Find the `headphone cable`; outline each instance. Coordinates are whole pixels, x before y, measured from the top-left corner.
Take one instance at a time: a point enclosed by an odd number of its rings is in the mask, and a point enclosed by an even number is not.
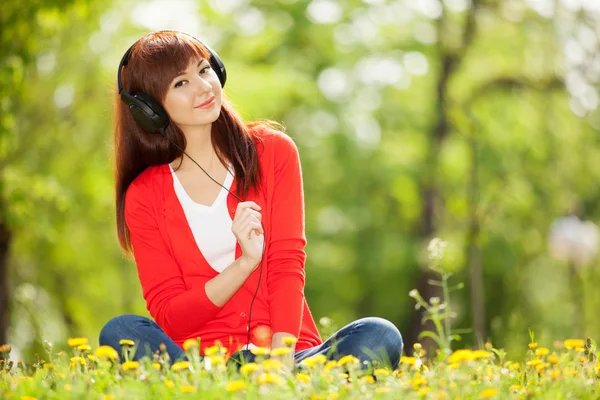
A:
[[[250,343],[251,329],[250,331],[251,324],[251,320],[253,305],[255,299],[257,295],[259,289],[262,276],[262,265],[265,251],[266,243],[266,236],[262,219],[260,222],[263,229],[263,246],[261,260],[259,264],[259,273],[258,282],[254,293],[250,303],[248,318],[247,328],[247,339],[246,350],[249,350]],[[198,163],[190,156],[176,143],[165,135],[162,136],[166,138],[186,156],[194,163],[214,182],[224,189],[235,198],[240,202],[244,201],[233,193],[223,185],[217,181]]]

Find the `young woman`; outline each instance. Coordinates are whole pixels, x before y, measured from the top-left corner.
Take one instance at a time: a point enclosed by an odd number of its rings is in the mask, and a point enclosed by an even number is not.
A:
[[[323,342],[320,337],[304,296],[305,276],[305,245],[303,187],[298,151],[291,138],[268,123],[245,123],[225,97],[222,88],[226,79],[225,67],[217,54],[195,38],[179,32],[163,31],[145,35],[129,49],[119,65],[115,133],[117,231],[121,247],[134,256],[147,308],[154,320],[134,315],[122,315],[109,320],[100,333],[99,343],[119,349],[121,339],[132,339],[138,344],[137,359],[156,351],[163,343],[172,361],[186,357],[181,347],[187,338],[200,338],[202,355],[206,347],[221,343],[231,354],[249,356],[253,347],[283,348],[285,337],[297,338],[294,351],[288,360],[290,364],[320,353],[336,358],[351,354],[363,361],[375,358],[397,365],[402,351],[402,338],[394,324],[379,318],[363,318],[348,325]]]

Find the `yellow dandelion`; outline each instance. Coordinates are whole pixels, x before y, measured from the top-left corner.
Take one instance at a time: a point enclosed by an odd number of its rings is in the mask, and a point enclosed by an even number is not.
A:
[[[541,348],[536,349],[535,354],[537,356],[541,356],[548,355],[549,353],[549,349],[544,347],[539,347]]]
[[[91,350],[91,347],[89,345],[85,344],[83,345],[77,346],[77,349],[80,351],[87,351]]]
[[[369,375],[365,375],[359,379],[360,382],[364,382],[369,383],[371,384],[375,382],[373,376]]]
[[[94,355],[90,354],[88,354],[87,357],[89,360],[89,361],[93,362],[97,361],[97,359]]]
[[[334,360],[329,360],[325,365],[323,369],[323,371],[327,373],[328,372],[334,368],[338,365],[336,361]]]
[[[359,363],[359,359],[355,357],[352,355],[346,355],[339,360],[337,364],[338,366],[342,366],[347,364],[358,363]]]
[[[165,385],[169,388],[173,388],[174,386],[174,382],[171,380],[165,380]]]
[[[417,357],[409,357],[403,356],[400,361],[402,364],[413,365],[414,365],[417,359],[415,358]]]
[[[516,362],[514,363],[510,363],[509,368],[509,369],[515,371],[513,370],[518,370],[520,368],[520,364]]]
[[[556,355],[549,355],[547,358],[548,362],[550,362],[552,364],[558,364],[560,360],[559,359]]]
[[[161,365],[158,363],[152,363],[151,368],[152,366],[152,368],[157,370],[161,368]]]
[[[324,400],[325,398],[325,396],[321,394],[316,394],[318,395],[312,395],[310,398],[310,400]]]
[[[44,365],[44,369],[50,370],[54,368],[53,364],[49,363],[45,363]]]
[[[421,397],[423,397],[427,395],[431,390],[431,388],[429,387],[423,387],[416,393]]]
[[[268,359],[264,361],[263,360],[262,365],[265,370],[280,370],[283,366],[282,362],[280,360],[274,359]]]
[[[65,391],[71,391],[72,389],[72,385],[68,384],[65,384],[63,388],[64,388]]]
[[[283,340],[284,344],[290,346],[295,345],[293,344],[297,343],[298,339],[294,337],[284,337]]]
[[[270,354],[270,350],[268,348],[258,347],[259,348],[255,348],[251,349],[252,354],[259,356],[263,356],[268,355]]]
[[[327,397],[328,400],[335,400],[339,397],[339,393],[337,392],[332,392],[334,393],[329,393]]]
[[[240,368],[240,372],[245,375],[247,375],[257,370],[258,368],[258,364],[253,362],[242,365]]]
[[[538,359],[534,359],[529,361],[528,362],[527,360],[526,365],[534,367],[542,363],[542,360]]]
[[[99,358],[105,357],[107,358],[114,359],[118,359],[119,357],[118,353],[116,350],[109,346],[100,346],[99,348],[94,351],[94,355]]]
[[[325,363],[327,361],[327,357],[325,355],[321,354],[317,354],[317,355],[307,358],[301,362],[311,368],[316,365]]]
[[[25,395],[27,396],[23,396],[22,395],[21,400],[37,400],[37,398],[36,397]]]
[[[68,341],[68,345],[71,347],[77,347],[83,345],[87,345],[88,343],[88,339],[86,338],[69,338]]]
[[[375,376],[388,376],[390,373],[387,369],[383,368],[378,368],[380,369],[375,369],[373,373],[374,373]]]
[[[279,375],[269,372],[265,373],[263,373],[259,376],[258,381],[259,384],[262,385],[270,383],[278,385],[280,385],[284,383],[284,379]]]
[[[391,392],[391,388],[390,387],[382,386],[384,387],[379,387],[375,389],[375,392],[378,393],[386,393]]]
[[[413,348],[416,350],[420,350],[422,349],[422,345],[421,344],[417,342],[418,343],[414,343]]]
[[[219,346],[214,345],[214,346],[209,347],[204,349],[204,352],[205,356],[209,356],[209,357],[214,355],[218,353],[216,352],[219,352]]]
[[[246,389],[246,385],[245,381],[241,380],[232,380],[234,381],[229,381],[226,385],[226,390],[229,392],[235,392]]]
[[[114,396],[110,395],[105,395],[103,398],[103,400],[116,400],[116,398]]]
[[[564,341],[564,347],[570,350],[582,347],[585,345],[584,340],[578,339],[568,339]]]
[[[538,344],[534,342],[533,343],[529,343],[528,345],[529,349],[532,349],[533,350],[537,348]]]
[[[135,344],[133,340],[125,339],[123,339],[118,343],[122,346],[134,346],[134,344]]]
[[[560,371],[556,370],[552,370],[548,372],[548,374],[552,379],[556,380],[560,379],[561,374]]]
[[[198,340],[195,338],[191,338],[186,340],[185,340],[183,344],[183,348],[185,351],[189,351],[187,350],[198,348],[199,346]],[[217,346],[212,346],[215,347]],[[205,352],[206,354],[206,349]]]
[[[486,399],[494,397],[498,395],[498,390],[493,388],[488,388],[490,389],[486,389],[480,393],[480,399]]]
[[[178,371],[186,369],[190,368],[189,367],[190,363],[186,361],[180,361],[182,362],[177,362],[172,365],[171,368],[174,371]]]
[[[225,359],[223,356],[219,355],[214,355],[210,357],[211,364],[216,365],[224,364],[225,363]]]
[[[576,350],[578,352],[584,352],[585,350],[585,348],[583,347],[576,347],[575,351]]]
[[[302,373],[297,373],[296,376],[296,380],[303,383],[310,383],[311,379],[311,378],[308,374]]]
[[[513,385],[509,387],[509,391],[514,392],[515,392],[519,391],[522,387],[519,385]]]
[[[140,364],[138,363],[140,362],[132,361],[125,361],[121,366],[121,367],[123,371],[134,370],[138,369]]]
[[[281,348],[277,348],[272,350],[270,354],[272,355],[270,356],[280,356],[288,354],[292,353],[291,352],[291,348],[287,347],[283,347]]]
[[[4,345],[0,345],[0,353],[9,353],[11,350],[11,346],[7,344],[2,344]]]
[[[449,368],[453,369],[457,369],[460,368],[460,363],[456,362],[457,363],[453,363],[449,364]]]
[[[491,357],[492,355],[493,354],[485,350],[477,350],[472,352],[472,359],[476,360],[479,359],[486,359]]]
[[[71,366],[78,364],[85,365],[85,359],[82,357],[76,356],[78,357],[72,357],[71,360]]]
[[[188,393],[192,393],[196,391],[196,388],[193,386],[187,385],[183,385],[179,387],[182,392]]]
[[[452,363],[457,363],[461,361],[468,361],[472,360],[473,354],[474,353],[470,350],[466,349],[459,349],[461,350],[457,350],[451,354],[448,360],[449,363],[454,364]]]

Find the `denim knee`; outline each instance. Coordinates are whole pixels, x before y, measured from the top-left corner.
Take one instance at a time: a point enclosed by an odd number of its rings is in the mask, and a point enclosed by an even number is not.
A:
[[[134,331],[136,326],[145,323],[151,322],[149,319],[141,316],[129,314],[125,314],[113,318],[106,323],[99,334],[99,345],[108,345],[114,347],[119,344],[120,340],[125,339],[132,339],[127,337],[128,333]]]
[[[385,319],[377,317],[369,317],[360,320],[361,324],[364,324],[367,330],[375,336],[379,338],[378,345],[382,347],[386,352],[393,366],[396,367],[403,351],[403,341],[402,336],[397,327],[391,322]]]

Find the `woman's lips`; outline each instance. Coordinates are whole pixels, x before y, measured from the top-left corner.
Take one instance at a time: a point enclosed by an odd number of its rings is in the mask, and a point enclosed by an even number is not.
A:
[[[212,107],[213,104],[214,106],[215,100],[215,96],[212,96],[211,98],[197,106],[194,108],[208,108]]]

